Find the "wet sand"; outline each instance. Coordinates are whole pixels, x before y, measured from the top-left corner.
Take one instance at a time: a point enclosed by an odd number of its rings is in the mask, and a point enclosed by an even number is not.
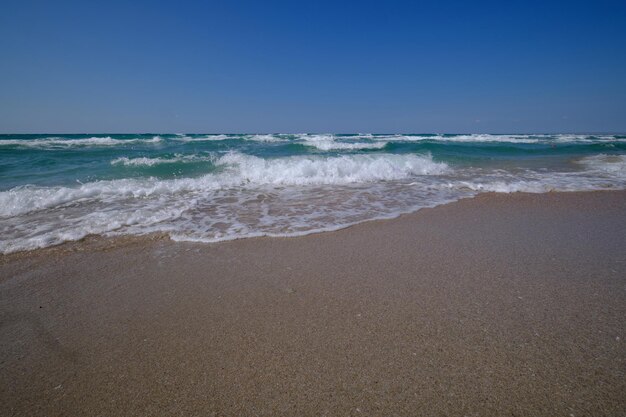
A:
[[[365,223],[341,231],[295,238],[262,238],[212,244],[177,243],[157,237],[137,239],[92,239],[56,248],[0,257],[0,415],[39,416],[322,416],[532,416],[626,416],[626,191],[615,192],[485,195],[390,220]]]

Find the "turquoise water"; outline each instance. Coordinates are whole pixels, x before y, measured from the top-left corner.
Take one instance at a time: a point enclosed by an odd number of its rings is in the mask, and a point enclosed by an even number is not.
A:
[[[0,135],[0,253],[44,247],[81,238],[89,234],[108,235],[166,233],[176,240],[213,241],[262,235],[285,236],[332,230],[375,218],[386,218],[486,192],[544,192],[626,188],[626,135],[463,135],[433,134],[398,135],[242,134],[45,135]]]

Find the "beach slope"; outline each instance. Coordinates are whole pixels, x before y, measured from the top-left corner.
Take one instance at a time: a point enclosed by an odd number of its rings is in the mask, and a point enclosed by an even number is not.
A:
[[[5,416],[74,415],[296,416],[421,415],[518,415],[613,416],[626,415],[626,191],[608,192],[484,195],[389,220],[368,222],[339,231],[296,238],[259,238],[213,244],[180,243],[157,237],[134,239],[96,239],[0,258],[0,414]]]

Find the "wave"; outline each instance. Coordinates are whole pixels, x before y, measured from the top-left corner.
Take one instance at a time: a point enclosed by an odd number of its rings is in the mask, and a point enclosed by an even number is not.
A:
[[[442,162],[437,162],[429,155],[399,154],[356,154],[327,157],[316,155],[296,156],[267,159],[235,152],[220,155],[194,156],[177,155],[172,158],[118,158],[110,163],[134,166],[147,166],[183,162],[208,161],[217,168],[213,173],[193,178],[160,179],[156,178],[132,178],[96,181],[73,186],[38,187],[29,185],[15,187],[9,190],[0,192],[0,217],[5,218],[88,200],[114,201],[120,199],[136,199],[175,195],[183,193],[200,193],[228,189],[254,189],[261,186],[339,186],[354,184],[383,183],[391,181],[410,180],[422,176],[429,176],[432,187],[438,187],[435,177],[448,178],[447,188],[502,192],[526,191],[531,192],[583,190],[611,187],[622,187],[626,185],[626,155],[594,155],[574,161],[584,169],[576,172],[557,172],[531,171],[512,173],[497,170],[487,176],[468,170],[454,169]]]
[[[222,134],[216,134],[214,135],[209,135],[196,137],[192,137],[184,135],[177,135],[175,140],[183,142],[201,142],[220,141],[232,139],[237,139],[237,136],[233,136]]]
[[[257,184],[290,185],[319,185],[359,183],[376,181],[395,180],[417,175],[435,175],[445,173],[449,168],[445,163],[434,162],[430,155],[398,155],[390,154],[368,155],[345,155],[336,157],[324,158],[312,156],[303,156],[272,159],[264,159],[238,153],[229,153],[217,160],[217,164],[224,164],[234,167],[234,172],[242,181]]]
[[[131,139],[115,139],[108,136],[106,137],[95,137],[74,139],[66,138],[54,137],[35,139],[16,139],[0,140],[0,146],[12,146],[34,148],[51,148],[60,147],[64,148],[75,147],[102,146],[117,146],[129,144],[146,143],[157,143],[163,140],[160,136],[155,136],[150,139],[139,138]]]
[[[496,142],[519,143],[535,143],[539,142],[539,139],[523,135],[500,135],[478,134],[473,134],[471,135],[461,135],[449,137],[437,137],[436,140],[452,142],[479,142],[483,143],[488,142]]]
[[[266,159],[239,153],[229,153],[215,159],[214,164],[223,169],[219,172],[196,178],[188,178],[161,180],[153,178],[108,180],[86,183],[76,187],[46,187],[20,186],[7,191],[0,192],[0,217],[7,217],[59,206],[84,199],[143,198],[158,195],[169,195],[185,192],[200,192],[235,187],[244,187],[251,188],[261,185],[337,185],[396,180],[418,175],[435,175],[444,173],[449,169],[446,164],[433,161],[429,155],[348,155],[328,158],[318,157],[292,157],[273,159]],[[151,164],[159,161],[139,159],[136,164]],[[128,162],[123,159],[120,163]]]
[[[448,142],[471,143],[488,143],[492,142],[521,143],[529,144],[534,143],[539,143],[541,139],[523,135],[500,135],[478,134],[474,134],[470,135],[457,135],[453,136],[439,135],[426,136],[400,135],[389,137],[384,137],[385,140],[399,142],[411,142],[434,141]]]
[[[265,134],[245,135],[241,136],[242,139],[250,141],[269,143],[300,143],[307,146],[315,147],[321,150],[365,149],[378,149],[385,146],[380,144],[382,140],[401,140],[402,136],[398,135],[382,135],[364,134],[348,135],[318,134],[300,133],[298,134]],[[368,142],[354,142],[363,139],[370,141]]]
[[[355,137],[341,138],[345,141],[337,141],[337,138],[331,135],[308,135],[301,139],[304,139],[303,145],[313,147],[323,151],[338,150],[353,150],[376,149],[383,149],[388,143],[383,141],[369,142],[346,142],[345,139],[353,140]]]
[[[362,143],[364,142],[335,142],[329,141],[327,142],[305,142],[305,145],[308,146],[314,147],[320,150],[326,151],[335,150],[355,150],[378,149],[383,149],[389,142]]]
[[[212,171],[201,176],[168,178],[145,177],[95,181],[65,186],[18,186],[0,193],[0,253],[43,247],[84,237],[89,234],[116,235],[164,233],[176,240],[217,241],[256,236],[293,236],[337,229],[368,220],[393,217],[400,214],[453,201],[485,192],[525,192],[576,191],[626,188],[626,156],[607,149],[593,155],[569,151],[555,164],[541,160],[531,164],[487,163],[473,166],[463,163],[451,166],[435,159],[429,154],[393,154],[390,146],[386,152],[331,154],[320,152],[270,158],[264,158],[238,152],[206,152],[198,154],[171,153],[139,157],[123,156],[124,147],[106,162],[116,166],[149,167],[164,164],[210,162]],[[382,146],[404,137],[391,135],[323,135],[302,134],[277,136],[281,142],[297,143],[324,151],[336,149],[337,145],[349,150],[371,145]],[[529,135],[512,138],[524,140],[555,140],[555,136],[540,137]],[[223,135],[244,140],[243,135]],[[178,139],[164,138],[173,142],[185,136],[179,134]],[[587,139],[566,137],[567,141]],[[422,135],[420,140],[438,135]],[[132,139],[112,139],[126,143]]]
[[[497,143],[530,144],[573,143],[593,143],[626,142],[626,137],[617,135],[589,135],[557,134],[553,135],[545,134],[460,134],[456,135],[448,134],[422,134],[418,135],[406,134],[395,134],[391,135],[377,134],[338,135],[330,134],[297,134],[293,135],[281,134],[264,134],[262,135],[247,135],[242,138],[246,140],[270,143],[296,141],[323,150],[374,149],[382,146],[377,144],[383,142],[420,142],[425,141],[471,143]],[[364,138],[369,142],[353,142]]]
[[[585,166],[588,170],[618,176],[626,179],[626,155],[615,155],[599,154],[582,158],[576,161],[579,164]]]
[[[290,140],[289,137],[291,135],[271,134],[255,134],[253,135],[246,135],[242,136],[243,139],[251,141],[260,142],[270,143],[275,142],[287,142]]]
[[[162,164],[187,163],[206,162],[214,162],[216,157],[210,156],[205,156],[187,155],[177,154],[171,158],[155,158],[141,157],[133,158],[123,157],[117,158],[111,161],[111,165],[138,166],[147,166],[149,167]]]
[[[265,143],[299,143],[316,148],[323,151],[340,150],[381,149],[389,142],[424,142],[490,143],[534,144],[601,143],[626,143],[626,136],[620,135],[538,134],[460,134],[456,135],[448,134],[395,134],[391,135],[373,134],[342,135],[326,134],[302,134],[248,134],[244,135],[224,134],[191,135],[177,134],[173,136],[155,136],[151,138],[145,138],[141,137],[120,139],[109,136],[97,136],[86,138],[49,137],[32,139],[0,139],[0,147],[8,146],[45,149],[98,146],[122,146],[128,144],[147,144],[168,141],[183,143],[192,142],[209,142],[229,140],[241,140]]]
[[[432,141],[447,142],[470,143],[492,143],[535,144],[568,143],[596,143],[619,142],[626,142],[626,137],[615,135],[580,135],[560,134],[556,135],[540,134],[533,135],[511,134],[507,135],[501,134],[475,134],[459,135],[437,134],[435,135],[376,135],[373,139],[394,142],[411,142]]]

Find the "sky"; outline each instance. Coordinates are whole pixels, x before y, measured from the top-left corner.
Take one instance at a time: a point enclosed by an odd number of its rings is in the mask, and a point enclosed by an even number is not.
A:
[[[479,133],[626,132],[626,1],[409,1],[234,1],[116,2],[3,0],[0,6],[0,133],[111,133],[122,132],[181,133],[256,132]]]

